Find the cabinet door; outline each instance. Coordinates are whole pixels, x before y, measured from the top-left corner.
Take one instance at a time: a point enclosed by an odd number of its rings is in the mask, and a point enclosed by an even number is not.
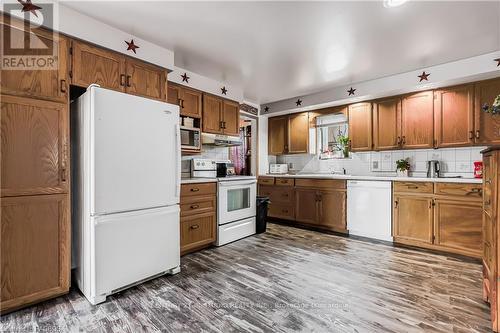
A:
[[[126,79],[125,57],[123,55],[100,48],[78,41],[72,41],[72,84],[86,88],[92,84],[97,84],[102,87],[120,91],[125,91]]]
[[[433,99],[433,91],[428,91],[426,92],[418,93],[407,96],[402,100],[401,121],[402,144],[403,148],[411,149],[416,148],[433,148],[434,136],[434,114],[433,110],[434,106]]]
[[[176,85],[169,82],[167,84],[167,102],[171,104],[178,105],[180,105],[180,97],[181,99],[180,91],[180,87],[179,87]]]
[[[296,207],[295,205],[296,220],[300,222],[312,224],[319,224],[319,212],[318,193],[316,189],[296,188],[295,193],[295,199]]]
[[[1,100],[1,171],[1,196],[11,196],[56,193],[64,193],[68,192],[69,176],[69,169],[68,110],[66,104],[2,95]]]
[[[288,149],[287,140],[288,117],[276,117],[268,118],[268,153],[271,155],[281,155],[287,153]]]
[[[474,110],[475,120],[474,124],[475,128],[475,142],[479,144],[500,144],[500,117],[497,115],[492,115],[483,111],[482,108],[486,103],[490,107],[500,92],[500,79],[495,79],[476,83],[475,86],[475,97]]]
[[[482,251],[482,207],[481,202],[467,202],[454,200],[440,199],[436,199],[434,211],[434,244],[448,248],[452,251],[455,250],[462,254],[477,257],[481,257]]]
[[[434,91],[435,132],[437,147],[444,147],[465,146],[473,143],[474,130],[473,125],[473,85],[468,85],[443,89]]]
[[[288,121],[288,154],[301,153],[308,153],[309,137],[309,122],[308,111],[303,113],[293,114],[289,116]]]
[[[216,216],[214,211],[207,213],[183,217],[181,218],[180,237],[181,255],[212,243],[216,240]]]
[[[2,198],[1,205],[2,212],[1,217],[1,277],[0,310],[10,310],[65,293],[69,290],[70,270],[70,247],[69,194],[57,194],[55,195],[43,195]]]
[[[222,101],[223,121],[223,131],[225,135],[239,136],[239,104],[232,101],[224,100]]]
[[[432,202],[432,198],[413,196],[395,196],[394,209],[394,214],[393,235],[396,239],[397,242],[423,243],[432,244],[433,234],[433,225]]]
[[[137,60],[127,59],[126,64],[126,92],[132,94],[155,99],[166,101],[166,91],[165,87],[167,78],[167,73],[165,69],[142,62]]]
[[[376,101],[373,106],[373,130],[374,148],[377,150],[382,150],[399,149],[401,141],[400,124],[401,99],[399,97]]]
[[[346,191],[320,191],[319,212],[320,210],[320,225],[328,228],[334,231],[347,233],[346,216]]]
[[[220,98],[205,94],[203,94],[203,109],[202,126],[203,132],[210,133],[221,134],[223,133],[222,124],[222,101]]]
[[[349,106],[348,110],[349,136],[351,144],[351,151],[368,151],[372,149],[372,120],[371,103],[358,103]]]
[[[197,118],[201,118],[202,114],[202,93],[198,91],[187,88],[182,87],[180,90],[180,115],[187,116]]]
[[[11,45],[17,41],[30,41],[36,39],[32,34],[36,36],[40,44],[44,44],[47,48],[42,50],[26,48],[22,49],[17,49],[18,54],[29,56],[41,56],[41,53],[50,60],[54,60],[54,56],[58,58],[53,62],[53,69],[25,70],[13,70],[3,69],[1,73],[1,78],[0,83],[1,93],[5,94],[67,102],[69,86],[67,81],[68,73],[68,59],[69,51],[68,40],[60,34],[54,33],[40,28],[32,29],[29,33],[24,30],[23,23],[13,19],[4,17],[5,22],[1,24],[0,28],[3,33],[4,38],[3,45]],[[8,55],[4,53],[6,61],[8,59]],[[10,25],[6,22],[10,19]],[[47,49],[47,55],[44,54]]]

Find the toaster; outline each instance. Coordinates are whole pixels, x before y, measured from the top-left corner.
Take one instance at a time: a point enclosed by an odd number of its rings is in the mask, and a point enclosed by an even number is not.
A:
[[[270,164],[269,173],[272,174],[284,174],[288,173],[288,164]]]

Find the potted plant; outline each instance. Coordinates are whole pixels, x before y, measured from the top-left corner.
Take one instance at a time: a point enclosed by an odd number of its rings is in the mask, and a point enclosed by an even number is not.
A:
[[[350,157],[349,156],[349,137],[345,135],[339,135],[337,138],[337,140],[340,146],[343,153],[343,157],[346,158]]]
[[[401,159],[396,161],[396,166],[397,176],[400,177],[408,177],[408,172],[410,168],[410,163],[408,158],[404,159]]]

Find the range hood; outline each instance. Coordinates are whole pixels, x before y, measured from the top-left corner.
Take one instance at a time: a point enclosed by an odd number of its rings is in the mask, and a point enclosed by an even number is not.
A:
[[[215,134],[206,133],[202,133],[202,143],[203,145],[207,145],[223,147],[238,146],[242,145],[242,143],[239,136],[230,136]]]

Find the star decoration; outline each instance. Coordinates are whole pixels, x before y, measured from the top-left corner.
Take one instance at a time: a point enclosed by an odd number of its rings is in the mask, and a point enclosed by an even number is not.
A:
[[[497,62],[497,67],[500,66],[500,58],[495,59],[493,60]]]
[[[352,87],[347,91],[349,95],[349,96],[354,95],[354,94],[356,90],[357,89],[353,89]]]
[[[296,106],[301,106],[302,102],[302,100],[298,99],[296,102]]]
[[[426,73],[424,70],[422,74],[418,76],[420,79],[419,83],[420,82],[424,81],[422,80],[428,81],[428,76],[430,76],[430,73]]]
[[[187,74],[188,73],[184,73],[182,76],[181,74],[182,82],[190,83],[188,82],[190,78]]]
[[[38,17],[36,11],[37,10],[41,10],[42,8],[33,4],[32,4],[31,0],[25,0],[27,1],[19,0],[17,1],[24,7],[20,10],[23,12],[31,12],[34,16]]]
[[[136,55],[136,49],[141,48],[135,44],[133,39],[129,42],[126,41],[124,42],[128,45],[127,50],[127,51],[132,50]]]
[[[264,109],[264,112],[267,112],[265,113],[269,112],[269,108],[270,109],[267,105]]]
[[[221,89],[221,93],[224,95],[227,95],[227,90],[225,86],[224,85]]]

